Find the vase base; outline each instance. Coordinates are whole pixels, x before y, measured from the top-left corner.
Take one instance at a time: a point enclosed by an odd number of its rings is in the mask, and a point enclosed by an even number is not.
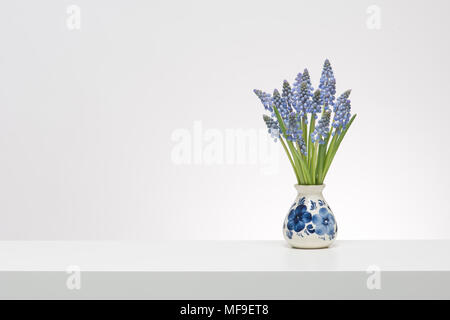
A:
[[[297,249],[322,249],[329,248],[334,242],[334,238],[333,240],[323,241],[296,241],[292,239],[286,239],[287,242],[290,247]]]
[[[324,245],[319,245],[315,246],[315,245],[310,246],[306,245],[293,245],[289,244],[290,247],[296,249],[325,249],[330,247],[331,245],[332,244]]]

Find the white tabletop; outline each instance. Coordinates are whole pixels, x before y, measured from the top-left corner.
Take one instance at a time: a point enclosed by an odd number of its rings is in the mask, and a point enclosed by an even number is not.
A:
[[[412,241],[338,241],[329,249],[311,250],[293,249],[287,246],[284,241],[194,241],[155,243],[129,242],[0,242],[0,271],[64,271],[69,266],[77,266],[84,271],[365,271],[371,266],[375,266],[384,271],[450,271],[450,240],[416,240]]]

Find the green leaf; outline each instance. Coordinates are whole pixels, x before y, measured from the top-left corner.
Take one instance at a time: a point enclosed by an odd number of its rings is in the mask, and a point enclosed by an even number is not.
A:
[[[334,143],[333,149],[329,150],[330,155],[327,154],[327,158],[323,174],[323,180],[322,178],[323,181],[330,167],[336,153],[339,147],[347,132],[354,120],[356,116],[356,113],[350,120],[346,128],[342,130],[342,131],[339,135],[335,134],[334,138],[333,136],[333,141],[336,136],[338,136],[336,140],[337,142]]]

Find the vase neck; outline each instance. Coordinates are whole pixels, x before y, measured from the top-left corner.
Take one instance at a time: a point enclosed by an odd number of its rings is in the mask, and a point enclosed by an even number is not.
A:
[[[299,184],[295,185],[294,186],[299,194],[321,194],[324,188],[325,188],[325,184],[319,185],[297,185]]]

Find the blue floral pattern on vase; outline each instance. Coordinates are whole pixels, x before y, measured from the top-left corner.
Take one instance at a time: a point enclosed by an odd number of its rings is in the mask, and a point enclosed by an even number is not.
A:
[[[318,235],[322,235],[326,234],[330,236],[334,236],[335,232],[335,220],[332,214],[330,214],[326,208],[322,207],[321,209],[320,207],[319,213],[313,216],[312,220],[315,225],[315,231]]]
[[[288,220],[287,227],[290,231],[294,230],[295,232],[299,232],[304,229],[307,223],[311,222],[312,218],[312,217],[311,213],[307,212],[307,207],[302,204],[291,210],[288,216]]]
[[[291,230],[287,230],[286,232],[286,236],[290,239],[292,239],[293,232]]]

